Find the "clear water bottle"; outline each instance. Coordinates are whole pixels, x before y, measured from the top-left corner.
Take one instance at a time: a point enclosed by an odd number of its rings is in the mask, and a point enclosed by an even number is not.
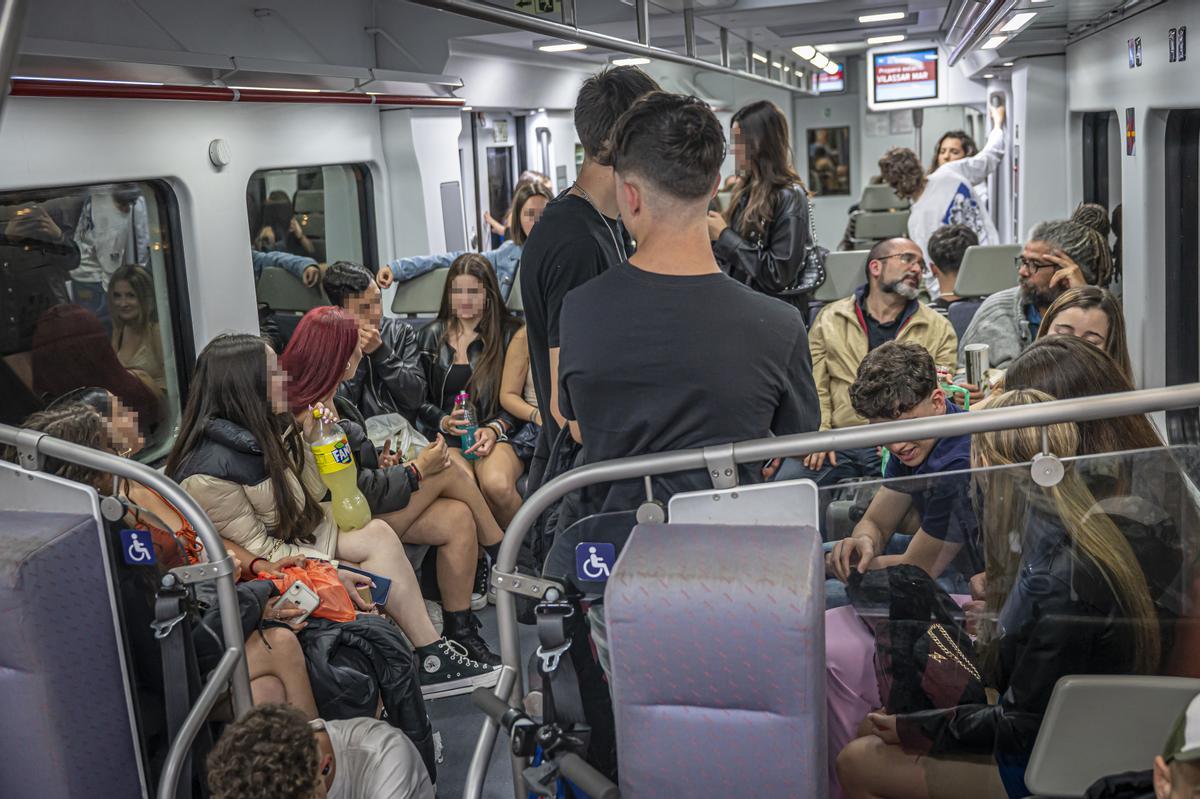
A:
[[[464,391],[456,395],[454,411],[464,410],[463,419],[466,431],[461,438],[461,445],[464,453],[476,443],[476,432],[478,425],[478,416],[468,393]],[[465,454],[465,458],[469,460],[476,460],[478,456],[474,453]]]

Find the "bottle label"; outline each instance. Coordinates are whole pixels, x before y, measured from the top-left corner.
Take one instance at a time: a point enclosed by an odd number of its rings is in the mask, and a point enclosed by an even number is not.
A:
[[[346,437],[342,437],[332,442],[313,445],[311,448],[319,470],[323,474],[334,474],[352,465],[353,461],[350,448]]]

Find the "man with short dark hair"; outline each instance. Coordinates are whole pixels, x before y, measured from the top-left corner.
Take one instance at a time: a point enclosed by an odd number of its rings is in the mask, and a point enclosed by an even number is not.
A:
[[[427,389],[424,372],[419,363],[416,336],[412,327],[400,319],[384,317],[380,289],[372,272],[362,265],[346,261],[338,261],[328,267],[322,279],[322,285],[331,303],[344,309],[354,316],[359,325],[359,339],[364,356],[354,376],[340,385],[338,394],[356,406],[365,419],[398,413],[413,425]]]
[[[745,287],[719,270],[707,233],[706,208],[718,185],[726,148],[722,128],[711,110],[696,98],[656,92],[642,98],[620,118],[612,134],[611,161],[616,177],[616,202],[622,218],[639,245],[637,253],[570,293],[562,305],[559,407],[582,444],[586,462],[816,430],[819,414],[803,317],[793,306]],[[584,500],[588,510],[631,510],[646,497],[642,480],[632,480],[601,487]],[[674,493],[712,487],[705,470],[654,477],[653,495],[665,503]],[[759,481],[760,476],[743,466],[743,482]]]
[[[814,376],[821,403],[821,430],[838,429],[867,423],[854,408],[849,393],[864,357],[884,343],[893,340],[921,344],[932,356],[935,363],[952,371],[956,358],[957,337],[947,319],[917,299],[925,264],[920,247],[907,238],[894,238],[877,243],[868,254],[865,270],[868,281],[851,296],[833,303],[821,310],[810,332]],[[807,477],[822,485],[830,485],[847,478],[879,475],[879,458],[874,447],[812,453],[801,460],[786,460],[776,479]]]
[[[538,225],[534,227],[523,249],[519,268],[532,374],[543,425],[530,473],[531,485],[538,484],[551,448],[563,423],[557,399],[559,380],[560,315],[563,300],[567,293],[629,257],[633,246],[618,216],[612,167],[605,152],[612,128],[619,116],[644,94],[659,89],[654,80],[636,67],[624,66],[604,70],[585,81],[578,94],[574,115],[575,127],[584,151],[584,160],[573,187],[548,204]]]
[[[927,247],[930,261],[928,265],[939,285],[939,296],[931,304],[934,308],[948,309],[950,305],[962,299],[955,292],[957,277],[966,252],[968,248],[979,244],[978,236],[971,228],[963,224],[950,224],[937,229],[930,237]]]
[[[1177,720],[1161,755],[1155,758],[1153,772],[1153,786],[1155,799],[1192,799],[1200,790],[1200,695],[1190,701]]]
[[[970,435],[892,443],[885,446],[890,455],[883,477],[898,481],[880,487],[851,536],[835,544],[828,560],[832,573],[844,582],[856,566],[859,572],[904,563],[918,566],[938,578],[966,544],[972,557],[966,578],[983,570],[975,545],[979,530],[969,499]],[[932,417],[964,412],[948,399],[939,382],[933,359],[923,345],[893,341],[883,344],[865,357],[849,394],[855,410],[871,423]],[[912,507],[920,517],[920,526],[902,555],[882,555],[888,543]],[[964,471],[962,475],[935,479],[935,473]],[[928,480],[898,480],[921,475]]]

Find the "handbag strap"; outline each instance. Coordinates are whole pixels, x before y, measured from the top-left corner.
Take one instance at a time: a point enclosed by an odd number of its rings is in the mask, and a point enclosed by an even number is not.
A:
[[[812,198],[805,187],[801,183],[801,190],[804,191],[807,205],[807,210],[810,234],[810,245],[816,247],[818,243],[815,226],[815,220],[813,210]]]

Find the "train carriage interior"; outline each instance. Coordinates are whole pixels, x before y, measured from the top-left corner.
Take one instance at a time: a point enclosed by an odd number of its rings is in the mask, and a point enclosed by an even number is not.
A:
[[[314,798],[697,797],[1182,799],[1200,792],[1200,53],[1188,54],[1188,28],[1200,36],[1197,0],[337,0],[0,0],[0,480],[0,797]]]

